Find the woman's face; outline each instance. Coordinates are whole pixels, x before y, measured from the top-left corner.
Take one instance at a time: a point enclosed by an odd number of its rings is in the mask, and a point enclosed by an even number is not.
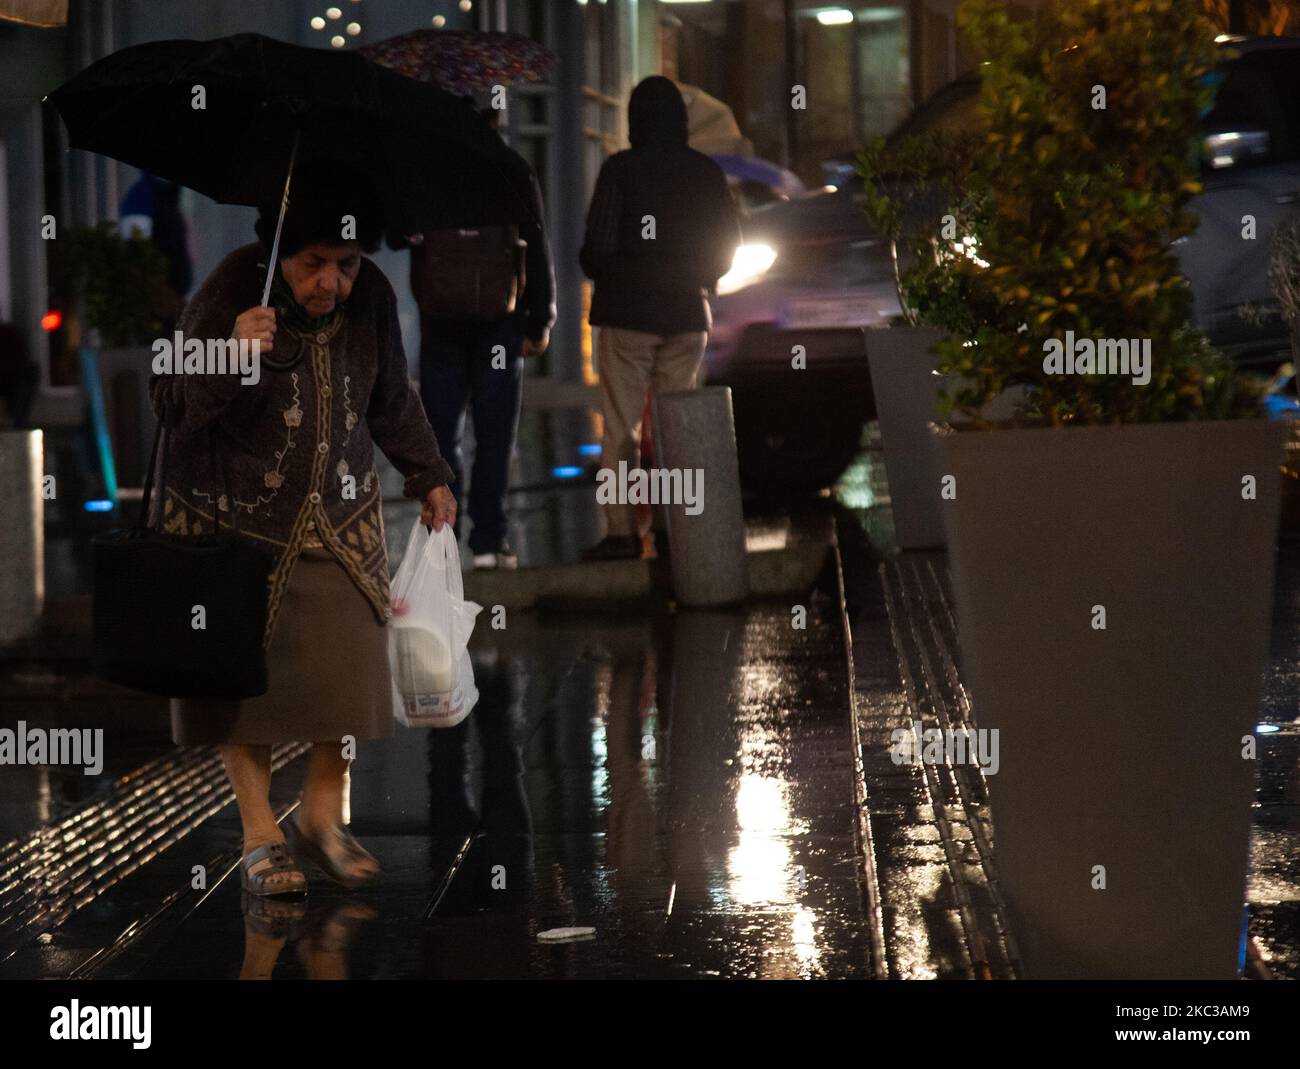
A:
[[[311,244],[292,256],[280,260],[282,271],[292,290],[295,299],[313,318],[326,315],[333,311],[337,303],[348,299],[360,268],[361,256],[359,247],[354,241],[338,245]]]

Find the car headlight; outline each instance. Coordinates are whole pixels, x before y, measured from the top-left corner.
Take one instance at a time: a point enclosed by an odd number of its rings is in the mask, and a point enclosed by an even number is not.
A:
[[[736,292],[760,280],[769,270],[777,257],[777,252],[768,244],[742,244],[736,249],[730,269],[719,280],[717,286],[717,294],[724,295]]]

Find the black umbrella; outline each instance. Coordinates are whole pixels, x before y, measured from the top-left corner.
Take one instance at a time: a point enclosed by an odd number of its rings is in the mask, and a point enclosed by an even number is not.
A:
[[[193,189],[223,203],[262,205],[287,202],[293,167],[343,165],[371,180],[386,230],[390,235],[481,223],[536,221],[529,195],[529,175],[470,104],[434,86],[415,81],[381,67],[352,52],[300,47],[252,33],[207,41],[161,41],[130,47],[95,62],[48,96],[66,123],[72,147],[98,152]]]

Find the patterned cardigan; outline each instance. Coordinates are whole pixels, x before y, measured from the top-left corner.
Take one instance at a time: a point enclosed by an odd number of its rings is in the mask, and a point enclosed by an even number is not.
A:
[[[418,500],[453,479],[410,377],[402,345],[394,290],[380,269],[365,257],[343,315],[322,331],[310,334],[294,330],[279,317],[272,358],[280,360],[299,345],[304,355],[295,367],[279,372],[262,363],[259,382],[244,386],[238,373],[152,375],[150,385],[152,408],[167,426],[166,471],[159,474],[149,525],[180,535],[212,532],[215,509],[228,527],[231,506],[238,510],[238,534],[275,554],[264,643],[269,644],[294,561],[313,535],[338,559],[382,623],[391,615],[380,481],[373,454],[376,443],[405,478],[404,496]],[[228,339],[238,315],[260,303],[262,248],[255,243],[232,252],[218,265],[189,303],[176,327],[186,339]],[[218,449],[230,481],[226,494]]]

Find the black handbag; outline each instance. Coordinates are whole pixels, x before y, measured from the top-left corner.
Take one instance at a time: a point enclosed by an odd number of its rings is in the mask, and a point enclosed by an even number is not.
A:
[[[233,519],[222,532],[219,507],[214,507],[214,532],[195,536],[168,534],[147,526],[160,438],[164,487],[168,435],[160,418],[146,478],[138,521],[134,527],[114,529],[92,539],[93,583],[93,668],[102,679],[153,694],[192,699],[236,700],[265,694],[268,684],[264,639],[273,556],[237,536],[237,516],[222,453],[222,476]],[[216,452],[215,429],[209,432],[209,446]]]

